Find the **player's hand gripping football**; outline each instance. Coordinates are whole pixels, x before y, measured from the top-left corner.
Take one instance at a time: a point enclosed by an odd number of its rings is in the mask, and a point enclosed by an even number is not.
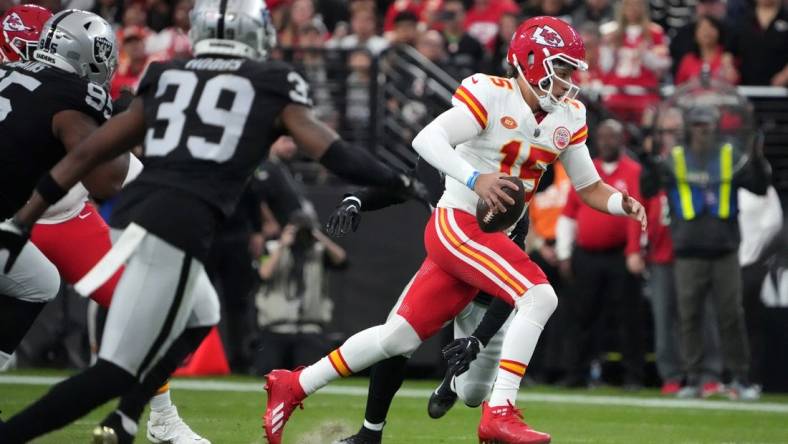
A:
[[[468,337],[455,339],[442,349],[442,353],[448,364],[448,370],[457,377],[468,370],[470,365],[476,358],[481,349],[481,342],[473,335]]]
[[[325,226],[326,232],[333,237],[341,237],[351,232],[355,232],[359,226],[361,217],[360,208],[360,202],[358,198],[349,194],[335,209],[329,217],[328,221]]]
[[[489,173],[479,175],[474,186],[474,191],[484,200],[488,207],[492,209],[496,212],[503,213],[507,212],[506,205],[512,205],[516,202],[504,192],[503,188],[508,187],[516,191],[518,186],[509,181],[501,180],[502,177],[506,177],[506,174],[499,172]]]
[[[8,219],[0,224],[0,252],[4,250],[8,252],[8,255],[3,272],[9,273],[24,246],[28,240],[30,235],[30,229],[12,219]]]
[[[626,191],[622,191],[623,196],[622,203],[622,207],[629,217],[638,221],[641,225],[642,232],[647,230],[647,219],[645,210],[641,203],[630,196]]]

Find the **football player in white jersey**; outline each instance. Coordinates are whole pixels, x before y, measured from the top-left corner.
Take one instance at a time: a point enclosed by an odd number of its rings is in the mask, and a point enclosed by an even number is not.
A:
[[[525,186],[527,204],[536,190],[539,179],[549,165],[560,158],[576,190],[586,204],[602,212],[635,218],[645,230],[645,211],[638,201],[600,181],[585,144],[587,133],[584,105],[573,99],[579,88],[570,82],[574,70],[586,70],[584,45],[574,28],[554,17],[533,17],[519,26],[512,39],[507,59],[516,74],[510,79],[477,74],[465,79],[453,97],[453,106],[426,126],[413,141],[413,146],[422,158],[446,174],[446,190],[424,232],[427,257],[409,286],[398,311],[384,323],[351,336],[343,345],[313,365],[297,371],[275,370],[267,376],[268,399],[264,425],[268,441],[280,443],[285,422],[303,399],[336,378],[347,376],[388,357],[410,353],[461,311],[480,290],[510,302],[516,309],[503,343],[500,364],[489,402],[485,402],[478,432],[481,443],[549,443],[550,436],[527,427],[515,405],[517,392],[541,331],[557,305],[557,297],[541,269],[503,233],[483,233],[476,220],[475,209],[479,197],[503,213],[507,204],[515,203],[502,190],[511,183],[500,179],[505,176],[520,176]]]

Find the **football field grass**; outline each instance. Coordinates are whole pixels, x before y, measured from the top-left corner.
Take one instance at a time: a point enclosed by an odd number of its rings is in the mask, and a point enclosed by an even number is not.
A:
[[[654,389],[631,393],[615,389],[573,390],[544,387],[528,387],[520,391],[520,404],[527,420],[534,428],[551,433],[554,443],[788,443],[788,396],[767,395],[758,403],[736,403],[725,400],[687,401],[659,397]],[[263,443],[260,418],[265,401],[260,379],[245,377],[228,377],[207,379],[180,379],[173,381],[173,398],[181,414],[193,428],[216,444],[242,444]],[[429,381],[407,382],[392,406],[384,436],[384,443],[478,443],[475,432],[480,412],[458,404],[444,419],[432,420],[426,414],[427,396],[434,383]],[[308,398],[303,411],[296,410],[287,427],[284,443],[289,444],[326,444],[355,432],[363,418],[366,389],[366,379],[352,378],[332,385],[325,391]],[[61,372],[18,372],[0,374],[0,406],[2,418],[6,419],[44,393],[51,384],[66,374]],[[108,404],[68,427],[36,441],[43,444],[89,443],[90,432],[113,404]],[[136,442],[146,443],[143,423]]]

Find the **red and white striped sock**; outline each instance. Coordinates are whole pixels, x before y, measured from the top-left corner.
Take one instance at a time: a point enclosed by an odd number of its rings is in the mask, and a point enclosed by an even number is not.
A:
[[[375,326],[360,332],[352,336],[339,348],[333,351],[314,364],[304,369],[301,374],[299,381],[305,393],[310,395],[336,378],[349,376],[354,372],[360,371],[379,361],[387,358],[379,342],[377,330],[383,326]]]

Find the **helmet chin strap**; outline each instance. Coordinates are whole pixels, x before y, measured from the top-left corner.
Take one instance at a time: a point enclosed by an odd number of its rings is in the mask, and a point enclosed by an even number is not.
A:
[[[529,82],[525,82],[533,94],[537,97],[539,105],[545,112],[550,113],[556,110],[558,106],[558,102],[554,101],[550,93],[546,93],[540,96]]]
[[[537,98],[539,106],[542,110],[548,113],[555,111],[558,107],[559,103],[554,100],[549,92],[546,92],[541,96],[526,78],[515,55],[513,55],[513,59],[517,72],[518,70],[519,75],[532,93]],[[551,81],[550,90],[552,89],[552,79]]]

